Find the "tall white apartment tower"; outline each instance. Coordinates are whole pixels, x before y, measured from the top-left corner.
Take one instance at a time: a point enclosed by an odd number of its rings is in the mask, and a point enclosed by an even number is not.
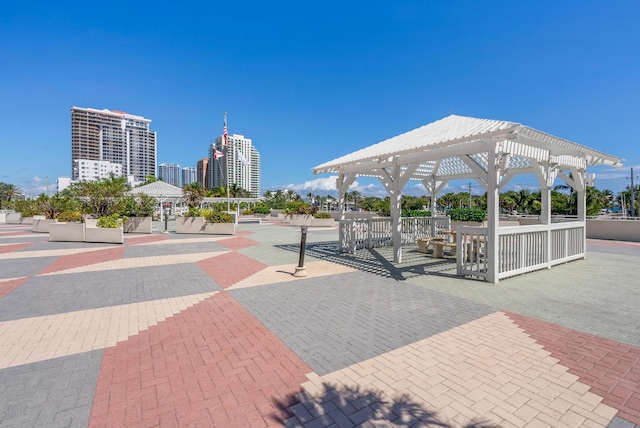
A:
[[[115,110],[72,107],[71,112],[72,180],[80,180],[81,173],[78,169],[81,160],[100,161],[108,161],[122,166],[122,175],[127,176],[133,176],[135,181],[144,182],[147,176],[155,176],[157,161],[157,134],[150,129],[151,120],[143,117]]]
[[[197,178],[197,169],[194,167],[185,167],[183,168],[182,169],[182,187],[186,186],[190,184],[198,181]]]
[[[217,137],[214,143],[209,147],[209,160],[208,164],[210,169],[208,188],[212,188],[236,184],[251,193],[252,197],[259,197],[261,194],[261,165],[260,154],[253,145],[251,140],[239,134],[233,134],[228,136],[229,144],[226,148],[222,146],[222,136]],[[222,158],[215,159],[214,154],[216,150],[225,154]]]
[[[158,168],[158,175],[160,179],[166,183],[170,184],[177,187],[181,187],[181,180],[180,182],[181,174],[181,169],[180,165],[171,163],[161,163]]]

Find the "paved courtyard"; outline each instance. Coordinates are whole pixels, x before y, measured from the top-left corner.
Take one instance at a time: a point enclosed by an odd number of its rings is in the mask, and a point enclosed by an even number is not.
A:
[[[588,259],[501,281],[499,285],[456,277],[453,259],[433,259],[406,247],[403,264],[395,265],[388,247],[346,255],[336,253],[337,229],[309,229],[306,263],[308,278],[294,278],[301,229],[272,222],[240,225],[235,236],[164,235],[159,222],[151,235],[126,235],[124,245],[48,242],[48,235],[33,233],[29,225],[0,225],[0,427],[259,427],[263,426],[346,427],[354,426],[513,427],[636,427],[640,426],[640,244],[588,240]]]

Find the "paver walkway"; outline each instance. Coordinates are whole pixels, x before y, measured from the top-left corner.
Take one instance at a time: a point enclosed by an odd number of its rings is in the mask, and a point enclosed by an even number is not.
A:
[[[125,245],[47,242],[48,235],[32,233],[29,226],[0,224],[0,427],[104,427],[417,426],[459,427],[472,426],[637,427],[640,422],[640,292],[633,271],[640,258],[639,244],[588,241],[589,259],[492,284],[457,278],[450,261],[430,259],[410,248],[405,250],[405,264],[393,265],[388,248],[343,255],[335,251],[336,229],[315,229],[308,231],[307,278],[292,277],[298,258],[299,229],[275,222],[241,225],[235,237],[164,234],[127,235]]]

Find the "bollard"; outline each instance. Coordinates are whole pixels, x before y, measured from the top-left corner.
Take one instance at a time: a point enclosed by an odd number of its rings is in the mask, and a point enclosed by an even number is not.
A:
[[[164,233],[168,233],[168,222],[169,210],[167,209],[164,210],[165,218]]]
[[[304,259],[306,244],[307,226],[301,226],[301,240],[298,265],[295,269],[294,277],[306,277],[307,275],[306,269],[304,266]]]

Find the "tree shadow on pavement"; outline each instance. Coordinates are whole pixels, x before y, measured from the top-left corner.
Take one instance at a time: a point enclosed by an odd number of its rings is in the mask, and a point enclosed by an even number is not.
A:
[[[374,427],[378,426],[405,427],[479,428],[497,427],[497,424],[478,419],[471,420],[462,426],[439,418],[436,411],[432,411],[412,399],[407,393],[391,399],[379,391],[328,383],[323,383],[323,392],[317,396],[312,396],[305,392],[288,395],[281,400],[277,399],[272,400],[277,410],[273,418],[276,422],[286,427],[323,427],[328,426],[349,427]]]

